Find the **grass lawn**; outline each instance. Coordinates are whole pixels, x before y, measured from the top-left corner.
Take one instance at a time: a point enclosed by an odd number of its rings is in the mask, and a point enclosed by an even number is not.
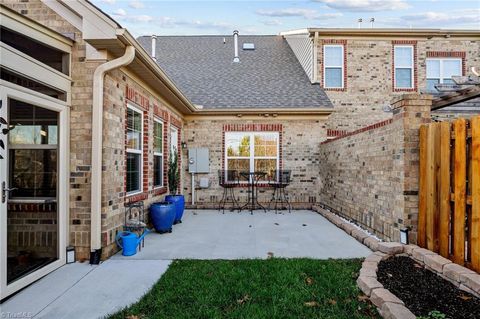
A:
[[[168,270],[154,286],[139,302],[109,318],[247,318],[363,318],[379,318],[375,308],[363,297],[355,283],[361,265],[362,259],[340,260],[282,259],[273,258],[265,260],[175,260]]]

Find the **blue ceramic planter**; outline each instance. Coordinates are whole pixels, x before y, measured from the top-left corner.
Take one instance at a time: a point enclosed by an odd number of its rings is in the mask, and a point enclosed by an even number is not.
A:
[[[174,203],[175,207],[175,217],[174,224],[181,223],[181,220],[184,212],[185,206],[185,202],[184,195],[169,195],[165,197],[165,201],[171,202]]]
[[[160,233],[172,232],[172,226],[176,216],[175,205],[171,202],[158,202],[154,203],[150,206],[150,215],[151,221],[156,231]]]

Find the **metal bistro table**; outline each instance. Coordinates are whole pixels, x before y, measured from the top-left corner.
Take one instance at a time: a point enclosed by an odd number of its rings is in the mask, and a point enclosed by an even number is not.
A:
[[[266,213],[266,208],[259,203],[256,195],[257,187],[258,182],[268,174],[265,172],[258,171],[254,172],[250,172],[244,171],[239,173],[240,176],[247,180],[249,189],[249,194],[248,199],[246,204],[240,207],[240,211],[244,209],[250,210],[253,215],[253,210],[258,209],[263,209]]]

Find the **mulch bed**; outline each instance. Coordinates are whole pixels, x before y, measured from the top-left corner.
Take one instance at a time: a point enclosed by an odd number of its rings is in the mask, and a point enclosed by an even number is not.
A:
[[[410,309],[416,316],[426,316],[432,311],[438,311],[446,315],[447,318],[455,319],[460,318],[476,319],[480,318],[480,300],[473,295],[459,289],[454,285],[431,271],[426,269],[408,257],[398,256],[400,257],[393,257],[379,263],[377,272],[378,280],[384,287],[403,301],[406,307]]]

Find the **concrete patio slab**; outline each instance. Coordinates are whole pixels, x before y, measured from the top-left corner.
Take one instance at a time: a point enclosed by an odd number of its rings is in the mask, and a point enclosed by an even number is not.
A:
[[[112,259],[131,260],[208,259],[228,259],[267,258],[271,252],[276,257],[294,258],[303,257],[319,259],[338,258],[350,258],[365,257],[371,253],[370,249],[360,243],[317,213],[305,210],[292,211],[292,213],[276,214],[272,212],[255,211],[253,215],[248,212],[225,212],[225,214],[215,210],[186,210],[182,224],[175,225],[172,233],[164,234],[152,233],[146,236],[145,245],[142,251],[133,256],[125,257],[120,254],[115,255]]]
[[[247,212],[227,212],[223,214],[215,210],[186,210],[182,224],[174,226],[174,233],[166,234],[151,233],[147,236],[144,248],[134,256],[124,257],[119,253],[97,267],[84,263],[77,263],[63,266],[12,297],[0,305],[0,316],[24,314],[31,318],[100,318],[117,311],[135,302],[148,291],[167,269],[172,259],[227,259],[266,258],[270,255],[287,258],[304,257],[317,259],[366,257],[371,251],[317,213],[304,210],[281,214],[257,211],[252,215]]]
[[[91,266],[87,264],[79,264],[67,265],[48,275],[36,283],[30,286],[0,305],[2,316],[10,314],[27,313],[29,318],[67,318],[71,319],[100,318],[117,311],[139,300],[152,286],[168,268],[170,261],[164,260],[114,260],[110,259],[98,266]]]
[[[93,266],[86,263],[74,263],[63,266],[24,289],[5,301],[0,306],[0,318],[9,317],[4,313],[25,313],[31,318],[39,313],[47,306],[53,302],[98,266]]]

